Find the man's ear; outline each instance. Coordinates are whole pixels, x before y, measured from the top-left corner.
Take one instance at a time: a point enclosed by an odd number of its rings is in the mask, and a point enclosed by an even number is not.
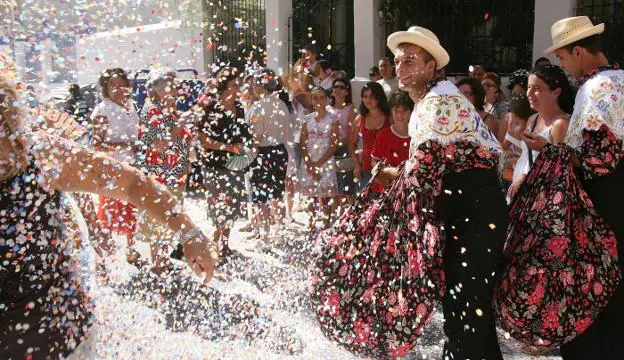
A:
[[[437,64],[436,60],[430,60],[426,65],[426,67],[427,71],[432,73],[435,74],[437,70]]]

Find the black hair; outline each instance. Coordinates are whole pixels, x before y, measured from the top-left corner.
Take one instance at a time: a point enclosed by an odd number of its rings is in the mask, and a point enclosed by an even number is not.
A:
[[[596,55],[604,51],[602,44],[602,39],[599,33],[586,38],[577,41],[571,44],[567,45],[561,48],[567,50],[568,53],[572,53],[573,49],[577,46],[584,48],[592,55]]]
[[[332,90],[336,85],[336,83],[343,83],[345,84],[347,93],[345,97],[345,104],[352,104],[352,97],[351,88],[349,83],[346,79],[340,78],[338,78],[333,80],[332,85]],[[335,104],[335,100],[332,95],[330,101],[330,103],[333,107]]]
[[[376,64],[369,69],[369,76],[373,75],[381,75],[379,67]]]
[[[366,91],[370,90],[373,96],[378,102],[378,106],[382,112],[386,115],[390,115],[390,110],[388,102],[384,91],[382,85],[376,82],[370,82],[366,83],[361,92],[362,100]],[[359,108],[359,111],[364,117],[368,115],[369,111],[364,104],[364,101],[362,101]]]
[[[525,91],[527,90],[528,86],[528,79],[529,73],[527,70],[523,69],[518,69],[513,72],[510,76],[507,84],[507,88],[508,90],[512,90],[516,85],[518,85],[522,86]]]
[[[522,92],[523,93],[516,93],[511,95],[510,100],[510,107],[509,111],[512,113],[525,120],[528,120],[529,117],[535,113],[535,112],[531,107],[527,97],[526,93]]]
[[[106,98],[109,99],[110,97],[108,93],[108,86],[110,82],[113,78],[121,78],[126,84],[130,88],[131,84],[126,72],[120,68],[113,68],[111,69],[107,69],[102,72],[99,78],[98,83],[100,90],[102,98]]]
[[[281,78],[271,69],[263,69],[262,72],[255,77],[256,81],[260,84],[265,88],[267,92],[272,93],[277,93],[280,100],[287,106],[289,113],[294,113],[294,106],[290,100],[288,92],[283,85]]]
[[[71,97],[74,98],[82,98],[82,96],[80,92],[80,88],[79,84],[75,83],[72,83],[68,85],[68,91]]]
[[[413,101],[407,92],[399,89],[395,89],[390,95],[389,104],[391,108],[402,106],[409,110],[410,112],[413,111],[415,105]]]
[[[330,63],[326,60],[320,60],[318,61],[320,69],[323,71],[330,69],[331,69],[331,67]]]
[[[551,63],[550,59],[549,59],[545,57],[541,57],[537,59],[534,64],[534,67],[542,66],[544,66],[539,64],[547,61],[549,65]]]
[[[307,51],[318,55],[318,48],[317,46],[313,44],[309,44],[304,47],[304,50],[308,50]]]
[[[558,98],[558,106],[564,111],[569,114],[572,114],[575,100],[575,94],[564,71],[559,66],[553,65],[548,65],[534,68],[530,73],[530,75],[534,75],[541,79],[548,86],[550,90],[561,89],[561,93]]]
[[[455,85],[459,88],[462,85],[469,85],[475,97],[475,102],[474,107],[479,111],[483,111],[485,104],[485,90],[482,85],[480,81],[473,77],[469,77],[461,80]]]

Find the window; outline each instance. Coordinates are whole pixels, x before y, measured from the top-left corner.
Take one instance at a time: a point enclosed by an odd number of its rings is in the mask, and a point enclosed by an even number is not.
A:
[[[212,32],[212,47],[215,64],[225,63],[243,70],[247,64],[256,62],[264,67],[265,47],[265,0],[221,0],[206,8],[210,11],[208,18],[214,28]]]
[[[618,36],[624,32],[624,0],[577,0],[576,14],[579,16],[584,15],[588,16],[595,25],[605,22],[605,31],[602,36],[602,42],[606,55],[611,63],[624,63],[624,47],[622,47]]]
[[[480,64],[490,71],[498,73],[509,73],[519,68],[529,69],[531,65],[534,28],[534,14],[535,0],[417,0],[385,0],[381,10],[386,22],[387,35],[395,31],[404,30],[413,25],[422,26],[431,30],[438,36],[442,44],[449,53],[451,60],[447,68],[447,74],[466,74],[470,65]]]

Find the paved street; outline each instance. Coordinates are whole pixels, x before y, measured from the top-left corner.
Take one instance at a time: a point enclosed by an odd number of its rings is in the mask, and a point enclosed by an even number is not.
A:
[[[270,245],[261,244],[255,239],[245,239],[245,234],[234,231],[232,245],[237,253],[229,264],[220,268],[210,287],[201,286],[185,269],[166,281],[158,281],[126,264],[121,256],[109,260],[112,283],[105,287],[97,287],[93,290],[98,307],[97,334],[98,352],[102,358],[199,359],[205,358],[236,359],[345,359],[354,358],[325,338],[317,327],[307,304],[305,271],[311,246],[300,226],[290,226],[272,238]],[[443,340],[441,328],[442,319],[438,312],[427,329],[418,347],[408,359],[439,359]],[[205,231],[210,229],[201,201],[187,199],[186,206]],[[505,359],[531,359],[538,358],[522,354],[520,346],[502,337]],[[146,244],[140,244],[140,249],[147,257],[148,251]],[[297,213],[297,219],[304,223],[305,213]],[[559,359],[555,357],[543,356],[539,359]]]

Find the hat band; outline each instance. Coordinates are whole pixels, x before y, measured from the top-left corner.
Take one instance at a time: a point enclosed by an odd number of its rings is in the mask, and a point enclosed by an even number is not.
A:
[[[581,23],[583,24],[578,24],[573,26],[563,33],[558,35],[553,40],[554,43],[559,43],[567,39],[571,33],[576,33],[591,29],[593,26],[593,24]]]

